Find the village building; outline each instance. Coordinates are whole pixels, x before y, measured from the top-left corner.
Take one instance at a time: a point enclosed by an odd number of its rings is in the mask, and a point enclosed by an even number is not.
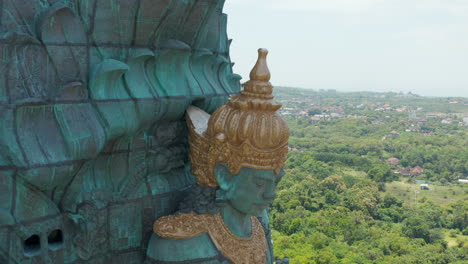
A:
[[[404,168],[403,168],[395,172],[395,174],[399,174],[405,176],[409,176],[411,175],[411,171],[410,168],[406,167]]]
[[[400,161],[399,159],[395,157],[390,157],[392,158],[387,159],[388,164],[393,165],[391,166],[396,166],[398,165]]]
[[[429,190],[430,189],[428,184],[420,184],[420,189],[423,190]]]
[[[405,176],[412,176],[422,174],[424,171],[423,167],[417,166],[413,168],[407,167],[405,167],[395,172],[395,174],[399,174]]]
[[[424,170],[422,167],[418,166],[417,166],[411,169],[411,175],[416,175],[421,174],[425,171]]]

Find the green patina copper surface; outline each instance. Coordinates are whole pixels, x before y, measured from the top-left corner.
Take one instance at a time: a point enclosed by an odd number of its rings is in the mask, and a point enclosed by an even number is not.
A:
[[[194,179],[187,171],[187,131],[183,117],[186,109],[191,103],[210,113],[226,102],[228,96],[240,90],[240,77],[232,72],[226,28],[227,17],[222,11],[224,0],[0,0],[0,251],[0,263],[144,263],[153,220],[175,211],[186,188],[194,184]],[[207,256],[212,251],[206,247]]]
[[[259,170],[248,168],[242,168],[239,174],[235,175],[231,174],[228,169],[224,164],[218,163],[215,169],[215,174],[220,186],[219,191],[216,192],[216,200],[220,200],[224,201],[224,205],[219,205],[219,212],[221,213],[223,221],[233,234],[239,237],[248,238],[251,234],[251,228],[250,215],[258,216],[264,227],[269,226],[267,210],[266,209],[271,203],[275,197],[275,193],[276,185],[284,174],[284,170],[277,174],[271,170]],[[216,247],[211,240],[207,232],[195,237],[184,239],[171,239],[161,238],[154,233],[150,240],[147,253],[149,258],[154,261],[168,261],[194,263],[204,263],[211,261],[214,263],[230,263]],[[271,237],[267,229],[266,240],[267,238],[267,258],[266,263],[272,263],[272,249],[270,241]],[[181,249],[180,251],[174,252],[174,249]]]

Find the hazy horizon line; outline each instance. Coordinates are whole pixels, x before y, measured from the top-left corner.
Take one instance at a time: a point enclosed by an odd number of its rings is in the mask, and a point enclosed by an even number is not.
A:
[[[305,90],[312,90],[317,92],[324,91],[334,91],[344,93],[357,93],[361,92],[374,93],[379,93],[383,94],[387,93],[404,94],[410,94],[415,95],[420,97],[437,98],[462,98],[468,100],[468,97],[464,96],[454,96],[452,95],[448,96],[426,95],[420,94],[416,92],[410,91],[395,91],[389,90],[385,91],[359,90],[344,90],[337,88],[315,88],[303,87],[287,85],[274,85],[274,87],[289,88]]]

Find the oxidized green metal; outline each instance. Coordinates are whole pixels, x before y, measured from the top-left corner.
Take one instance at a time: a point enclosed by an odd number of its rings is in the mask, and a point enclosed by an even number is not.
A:
[[[250,80],[244,84],[244,88],[240,94],[232,96],[229,101],[210,115],[199,108],[192,106],[188,108],[186,117],[189,135],[191,171],[197,182],[197,186],[192,188],[179,207],[178,211],[174,214],[159,218],[154,224],[154,233],[148,245],[147,255],[147,263],[214,263],[259,264],[272,263],[271,237],[268,231],[268,219],[266,210],[275,198],[276,185],[284,174],[283,168],[287,158],[289,131],[286,121],[276,112],[281,106],[274,101],[273,88],[270,82],[270,73],[266,63],[267,49],[259,49],[259,56],[256,64],[250,74]]]
[[[240,76],[233,74],[226,31],[226,15],[221,13],[224,0],[1,0],[0,29],[0,263],[143,263],[154,220],[174,212],[185,190],[195,182],[186,167],[188,162],[186,126],[183,117],[187,106],[195,105],[210,113],[226,102],[228,95],[240,92]]]
[[[276,184],[284,174],[284,170],[277,174],[271,170],[262,170],[247,168],[242,168],[239,174],[233,176],[227,167],[219,163],[214,170],[221,187],[209,194],[211,187],[199,188],[194,191],[200,194],[188,198],[195,200],[189,208],[185,208],[177,213],[186,211],[199,213],[208,206],[192,206],[197,203],[207,204],[212,200],[216,200],[218,204],[215,210],[210,212],[205,211],[202,213],[220,214],[226,227],[233,234],[225,238],[237,236],[241,240],[252,236],[253,231],[251,227],[250,216],[257,216],[265,232],[262,236],[260,241],[251,241],[256,242],[271,241],[267,211],[265,210],[271,203],[275,196]],[[178,263],[231,263],[221,251],[217,249],[216,244],[206,233],[197,236],[183,239],[167,239],[154,234],[149,241],[147,253],[147,263]],[[266,263],[273,263],[272,245],[268,242],[266,249]],[[252,245],[248,248],[254,250],[256,255],[260,255],[265,252],[257,252],[259,245]],[[236,254],[250,254],[240,248],[236,250]],[[180,249],[177,253],[173,252],[175,248]],[[244,264],[253,262],[240,262]],[[203,192],[208,193],[203,196]]]

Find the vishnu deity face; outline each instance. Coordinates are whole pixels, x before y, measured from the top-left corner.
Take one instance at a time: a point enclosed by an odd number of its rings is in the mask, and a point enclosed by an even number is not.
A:
[[[261,170],[249,168],[241,168],[239,174],[235,175],[231,174],[226,165],[222,163],[218,163],[216,166],[215,171],[221,192],[225,194],[225,198],[230,206],[234,209],[243,214],[257,216],[261,214],[263,210],[267,209],[276,196],[275,192],[277,184],[284,174],[284,169],[277,173],[273,170]]]

